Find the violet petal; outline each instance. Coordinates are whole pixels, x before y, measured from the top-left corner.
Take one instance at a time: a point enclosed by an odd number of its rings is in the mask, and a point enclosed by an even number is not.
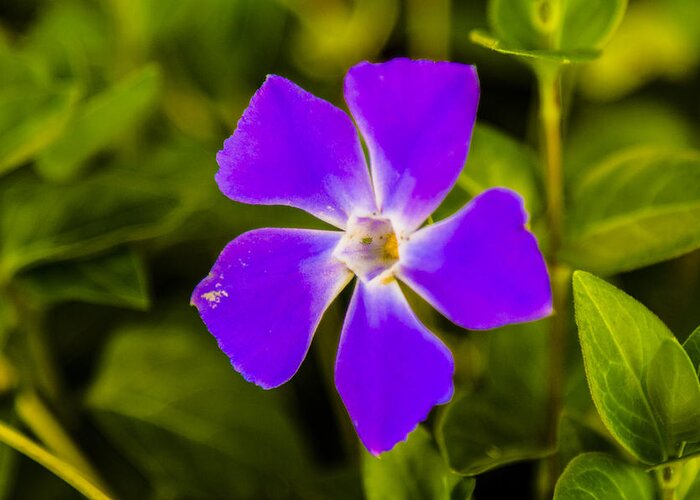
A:
[[[346,113],[327,102],[314,96],[282,77],[271,75],[255,94],[233,133],[216,157],[220,168],[215,178],[222,192],[233,200],[246,203],[266,205],[288,205],[302,209],[331,224],[343,228],[348,217],[354,211],[371,212],[376,210],[369,174],[355,127]]]
[[[331,254],[343,234],[338,232],[291,229],[257,229],[243,234],[227,245],[220,255],[211,272],[195,289],[192,299],[209,331],[215,336],[221,349],[228,355],[235,369],[247,379],[267,389],[278,386],[289,380],[299,368],[307,352],[315,330],[325,310],[353,275]]]
[[[520,196],[508,189],[494,188],[484,192],[454,215],[443,221],[423,228],[412,235],[401,247],[401,260],[398,276],[444,315],[458,325],[471,329],[490,329],[511,323],[535,320],[551,314],[552,304],[550,284],[546,265],[535,238],[526,228],[527,215]]]
[[[454,364],[451,354],[445,345],[422,325],[411,310],[396,281],[384,285],[375,281],[368,284],[358,281],[342,331],[335,371],[336,386],[360,438],[367,449],[375,455],[390,449],[409,434],[428,414],[434,405],[447,402],[452,397]]]
[[[478,78],[475,67],[454,63],[395,59],[382,64],[361,63],[350,69],[345,80],[345,99],[369,148],[375,191],[380,209],[398,224],[398,229],[409,233],[418,227],[440,204],[454,184],[465,162],[475,120],[479,96]]]

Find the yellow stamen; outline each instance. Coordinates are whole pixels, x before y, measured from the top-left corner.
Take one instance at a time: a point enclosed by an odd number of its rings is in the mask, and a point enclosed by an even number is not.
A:
[[[384,258],[392,260],[397,260],[399,257],[399,247],[397,238],[394,233],[389,233],[386,238],[386,242],[384,246]]]

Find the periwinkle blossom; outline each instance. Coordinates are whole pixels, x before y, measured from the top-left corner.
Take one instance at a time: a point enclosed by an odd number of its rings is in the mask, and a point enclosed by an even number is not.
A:
[[[467,329],[487,329],[541,318],[551,313],[551,295],[546,265],[533,235],[525,228],[527,217],[520,196],[504,188],[489,189],[446,220],[422,226],[454,185],[466,159],[480,95],[476,68],[456,63],[397,59],[381,64],[360,63],[349,70],[344,81],[344,96],[369,153],[369,170],[356,128],[346,113],[279,76],[269,76],[251,100],[236,129],[217,156],[220,169],[215,178],[223,194],[236,201],[264,205],[279,204],[303,209],[339,230],[258,229],[243,234],[225,246],[210,274],[196,287],[191,300],[233,365],[246,379],[268,390],[287,382],[300,367],[323,313],[354,276],[358,277],[342,329],[335,368],[335,384],[363,444],[375,455],[390,449],[425,419],[434,405],[448,402],[453,394],[454,363],[449,349],[416,318],[396,280],[402,281],[453,322]]]

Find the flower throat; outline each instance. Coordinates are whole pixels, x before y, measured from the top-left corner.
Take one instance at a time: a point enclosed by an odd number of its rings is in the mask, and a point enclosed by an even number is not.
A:
[[[372,216],[353,216],[348,220],[346,232],[334,251],[334,256],[343,263],[363,281],[368,282],[387,272],[386,278],[391,275],[391,269],[399,261],[399,243],[391,221],[387,218]]]

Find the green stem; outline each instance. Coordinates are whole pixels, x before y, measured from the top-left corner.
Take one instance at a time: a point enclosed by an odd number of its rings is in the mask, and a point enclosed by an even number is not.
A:
[[[660,469],[657,469],[657,478],[661,494],[661,500],[677,500],[676,490],[681,480],[681,468],[684,466],[676,464],[677,465],[668,465]]]
[[[102,482],[97,473],[52,413],[45,405],[43,401],[34,393],[30,391],[24,391],[16,396],[15,405],[18,415],[37,437],[51,450],[63,459],[79,469],[86,478],[103,489],[107,489]]]
[[[0,421],[0,441],[38,463],[72,486],[87,498],[93,500],[109,500],[110,497],[88,479],[83,476],[80,471],[70,464],[53,455],[36,443],[11,427]]]
[[[47,397],[50,402],[57,403],[62,400],[62,386],[59,373],[47,345],[42,328],[43,314],[42,310],[24,299],[20,291],[10,285],[6,290],[13,303],[16,316],[15,328],[24,340],[25,354],[22,359],[20,387],[24,389],[16,396],[15,407],[19,416],[41,442],[61,458],[69,463],[93,484],[103,490],[107,490],[96,471],[85,457],[58,420],[44,403],[40,395]]]
[[[549,239],[547,253],[552,289],[554,314],[549,322],[549,368],[548,429],[547,444],[553,451],[556,447],[558,423],[563,401],[565,366],[568,301],[570,274],[570,270],[558,262],[557,255],[561,245],[564,216],[564,185],[562,163],[562,119],[561,90],[562,70],[560,65],[552,63],[545,63],[536,67],[539,95],[539,115],[541,126],[542,153],[545,170],[544,177],[547,204],[546,213]],[[560,472],[560,465],[556,453],[547,460],[545,470],[546,476],[545,489],[542,493],[542,498],[549,497]]]
[[[545,169],[545,186],[547,202],[547,209],[546,213],[549,232],[549,247],[548,254],[550,265],[556,264],[556,255],[560,247],[563,228],[564,206],[564,188],[562,162],[562,149],[561,126],[562,109],[561,102],[561,82],[562,72],[560,66],[549,65],[546,63],[538,67],[537,74],[540,105],[539,115],[542,131],[542,151]]]

